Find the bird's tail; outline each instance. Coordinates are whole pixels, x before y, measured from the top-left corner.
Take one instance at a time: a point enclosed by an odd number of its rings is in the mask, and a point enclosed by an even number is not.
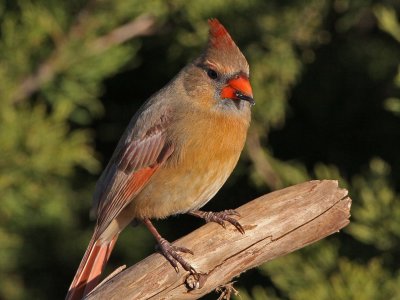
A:
[[[92,290],[96,287],[100,279],[100,276],[109,258],[118,236],[117,233],[110,242],[99,241],[95,232],[89,244],[73,280],[67,293],[66,300],[80,300]]]

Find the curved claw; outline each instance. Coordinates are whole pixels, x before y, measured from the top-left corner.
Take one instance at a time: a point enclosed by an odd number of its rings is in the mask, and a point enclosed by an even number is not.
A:
[[[246,232],[245,231],[242,225],[235,219],[230,216],[239,216],[240,218],[240,214],[236,211],[231,209],[228,210],[226,210],[219,212],[211,212],[197,211],[191,212],[189,213],[193,215],[202,218],[206,220],[206,222],[215,222],[219,224],[224,228],[226,228],[225,221],[231,223],[240,233],[244,234]]]
[[[180,247],[171,245],[168,241],[162,238],[159,242],[159,250],[174,268],[177,273],[179,273],[178,263],[187,271],[193,274],[197,274],[196,270],[178,254],[178,252],[187,253],[194,255],[192,251],[184,247]]]
[[[231,209],[228,210],[222,211],[229,215],[234,215],[240,217],[242,216],[235,210]]]
[[[181,257],[178,253],[179,252],[192,254],[193,255],[192,251],[184,247],[175,246],[171,245],[168,241],[161,237],[161,236],[148,218],[144,218],[142,221],[153,235],[156,239],[158,243],[159,249],[162,254],[169,262],[175,270],[177,272],[179,272],[178,263],[187,271],[193,274],[197,274],[194,268]]]
[[[243,227],[237,220],[230,217],[227,217],[226,220],[227,221],[237,228],[238,231],[242,234],[246,233],[245,232],[245,231]]]

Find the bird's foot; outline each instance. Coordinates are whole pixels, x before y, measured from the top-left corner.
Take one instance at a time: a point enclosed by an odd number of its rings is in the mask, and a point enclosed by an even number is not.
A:
[[[187,271],[198,277],[198,274],[195,269],[178,254],[178,252],[193,254],[192,251],[184,247],[174,246],[160,235],[154,226],[148,218],[144,218],[142,221],[153,235],[156,239],[158,243],[158,249],[174,268],[177,273],[179,272],[178,263]]]
[[[231,216],[239,216],[240,218],[240,214],[234,210],[230,209],[229,210],[225,210],[220,212],[208,212],[197,210],[189,213],[192,215],[203,219],[207,222],[215,222],[219,224],[223,227],[226,228],[225,223],[225,221],[230,223],[237,228],[238,231],[244,235],[245,231],[241,224],[235,219]]]
[[[159,249],[158,249],[174,268],[177,273],[179,272],[178,263],[187,271],[193,274],[197,274],[196,270],[186,261],[182,258],[182,257],[178,252],[184,253],[188,253],[193,255],[193,252],[191,250],[184,247],[180,247],[171,245],[168,241],[163,238],[161,238],[158,242]]]

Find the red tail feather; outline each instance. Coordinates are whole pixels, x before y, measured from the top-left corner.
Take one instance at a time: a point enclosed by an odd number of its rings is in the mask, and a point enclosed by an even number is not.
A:
[[[66,297],[66,300],[80,300],[92,290],[94,289],[100,280],[100,276],[108,260],[117,239],[119,235],[116,235],[111,242],[101,242],[94,239],[95,235],[90,242],[82,260],[80,264],[76,274],[71,284]]]

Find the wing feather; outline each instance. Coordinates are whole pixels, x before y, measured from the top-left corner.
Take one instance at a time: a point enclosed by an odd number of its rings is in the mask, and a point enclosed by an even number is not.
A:
[[[110,223],[136,195],[140,192],[160,166],[166,161],[173,151],[173,146],[167,142],[166,129],[168,125],[168,118],[163,116],[144,132],[141,136],[132,138],[129,134],[135,130],[128,129],[118,146],[112,158],[103,173],[96,187],[94,203],[97,210],[97,231],[99,236],[105,230]]]

